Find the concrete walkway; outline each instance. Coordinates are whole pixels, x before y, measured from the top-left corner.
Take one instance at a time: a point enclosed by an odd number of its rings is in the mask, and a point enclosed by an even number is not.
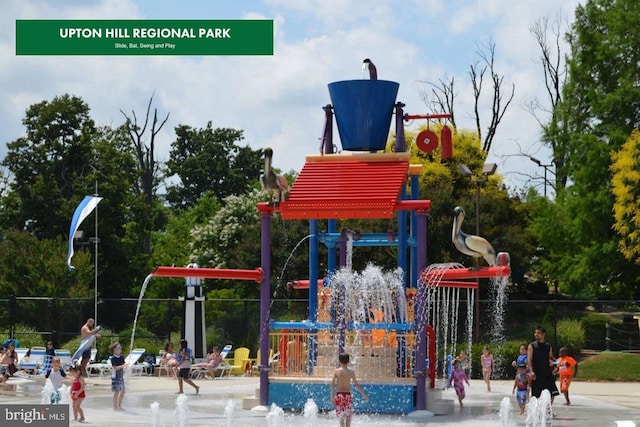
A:
[[[281,413],[242,409],[242,398],[254,394],[259,385],[256,377],[233,377],[229,379],[199,380],[200,392],[196,397],[194,388],[185,384],[185,394],[182,401],[177,400],[177,381],[162,377],[142,377],[127,378],[127,392],[124,403],[125,412],[113,412],[112,407],[112,394],[110,390],[110,379],[87,378],[87,397],[83,405],[88,424],[96,426],[125,425],[146,425],[171,426],[178,425],[201,426],[334,426],[338,424],[333,412],[319,414],[315,417],[306,417],[301,414]],[[553,412],[557,415],[550,424],[561,426],[618,426],[620,421],[631,421],[640,427],[640,383],[592,383],[576,381],[571,386],[571,406],[563,406],[564,398],[560,395],[553,406]],[[472,380],[462,409],[455,403],[453,414],[434,416],[415,413],[409,416],[362,414],[355,415],[351,426],[406,426],[447,424],[461,426],[504,426],[499,415],[501,402],[508,396],[512,406],[508,426],[526,426],[526,417],[519,416],[515,398],[511,393],[513,381],[492,381],[492,392],[488,393],[483,382],[479,380]],[[41,381],[12,379],[9,386],[0,386],[0,403],[40,403]],[[157,419],[154,423],[151,405],[154,401],[158,403]],[[443,392],[443,398],[455,399],[453,388]]]

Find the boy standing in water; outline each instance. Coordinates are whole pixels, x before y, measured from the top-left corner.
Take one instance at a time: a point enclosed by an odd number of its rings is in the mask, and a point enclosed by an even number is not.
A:
[[[351,382],[362,395],[367,403],[369,398],[358,382],[354,371],[348,367],[350,360],[349,354],[344,353],[339,355],[339,361],[341,366],[334,371],[330,387],[331,401],[336,407],[336,414],[339,419],[341,427],[350,427],[353,410],[352,409]]]
[[[113,398],[113,407],[114,411],[123,411],[122,404],[125,393],[124,370],[128,367],[125,361],[125,359],[122,353],[122,347],[119,342],[115,342],[110,347],[113,353],[110,360],[112,366],[111,379],[111,391],[114,393]]]
[[[529,387],[530,379],[526,371],[526,364],[519,364],[517,368],[517,372],[514,383],[512,394],[516,394],[517,401],[520,408],[520,415],[524,415],[525,411],[525,407],[528,401],[529,395]]]

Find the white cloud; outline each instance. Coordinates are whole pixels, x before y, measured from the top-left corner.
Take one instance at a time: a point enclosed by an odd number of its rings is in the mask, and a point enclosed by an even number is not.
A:
[[[379,78],[400,82],[398,99],[406,104],[406,113],[425,113],[420,94],[426,87],[420,80],[436,81],[447,76],[455,76],[458,105],[455,110],[464,127],[472,128],[472,99],[467,71],[479,45],[495,40],[497,71],[505,76],[505,85],[516,84],[516,96],[499,129],[491,159],[517,152],[517,143],[527,150],[536,145],[539,131],[534,119],[520,107],[528,98],[544,96],[540,67],[536,63],[537,49],[527,28],[541,16],[554,17],[559,5],[553,0],[529,2],[459,0],[452,2],[441,0],[406,2],[383,1],[364,4],[360,1],[324,1],[275,0],[244,2],[235,19],[264,17],[275,21],[275,55],[266,57],[231,56],[182,57],[178,56],[15,57],[15,19],[172,19],[180,12],[180,19],[215,19],[224,14],[226,20],[232,6],[223,1],[184,6],[163,2],[161,8],[146,0],[50,2],[44,0],[12,1],[5,5],[0,20],[0,90],[4,101],[0,106],[0,142],[10,142],[23,134],[22,119],[27,108],[34,103],[67,93],[82,97],[89,105],[98,124],[119,125],[124,119],[119,110],[143,114],[151,95],[155,93],[154,106],[162,118],[170,112],[170,118],[161,135],[157,156],[161,160],[167,160],[174,127],[181,124],[202,128],[211,120],[214,127],[231,127],[244,130],[246,142],[255,148],[270,146],[275,149],[274,164],[283,170],[300,169],[307,154],[317,153],[324,120],[323,106],[329,103],[327,84],[334,81],[362,78],[362,59],[369,57],[377,64]],[[536,173],[535,165],[511,157],[500,165],[502,174],[522,169],[528,175]],[[570,20],[577,0],[562,2],[566,17]],[[0,148],[0,158],[7,152],[4,144]],[[514,179],[512,186],[523,184]]]

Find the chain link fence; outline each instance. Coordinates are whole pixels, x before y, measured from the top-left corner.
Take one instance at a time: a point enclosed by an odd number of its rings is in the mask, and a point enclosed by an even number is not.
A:
[[[566,320],[579,320],[585,329],[585,349],[601,351],[640,351],[640,334],[635,316],[640,316],[639,301],[607,301],[531,299],[523,300],[513,299],[507,301],[503,319],[497,319],[493,312],[494,302],[487,300],[480,300],[480,314],[477,318],[480,334],[478,341],[488,343],[492,340],[491,331],[495,330],[495,322],[504,321],[504,340],[533,341],[533,330],[537,324],[545,325],[548,339],[556,349],[563,344],[557,341],[556,329],[559,322]],[[2,340],[11,337],[38,345],[50,339],[58,346],[78,336],[80,328],[88,318],[95,316],[95,301],[90,298],[15,297],[0,299],[0,336]],[[207,299],[205,303],[205,319],[209,344],[221,345],[231,343],[236,347],[243,345],[256,350],[259,339],[260,301],[256,299]],[[167,341],[182,326],[183,302],[177,299],[143,299],[137,325],[143,337],[148,336]],[[137,298],[99,299],[97,307],[97,323],[115,332],[131,329],[137,305]],[[278,299],[271,302],[270,317],[276,320],[285,321],[306,319],[308,311],[308,301],[304,299]],[[466,301],[461,300],[458,318],[458,340],[465,343]]]

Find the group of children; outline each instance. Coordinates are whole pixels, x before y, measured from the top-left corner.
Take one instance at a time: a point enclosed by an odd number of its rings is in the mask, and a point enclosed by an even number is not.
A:
[[[516,398],[520,409],[520,415],[524,415],[526,405],[529,401],[531,380],[528,370],[527,359],[527,346],[522,345],[520,349],[520,354],[512,364],[517,370],[515,377],[512,394],[516,394]],[[572,380],[577,373],[578,365],[575,359],[569,355],[566,346],[559,349],[559,356],[555,361],[549,360],[555,367],[553,373],[559,376],[561,393],[565,396],[565,405],[570,405],[569,390]],[[461,351],[459,356],[453,359],[451,373],[447,382],[447,387],[454,387],[461,408],[463,406],[462,402],[465,397],[465,383],[470,386],[469,380],[465,369],[467,362],[465,351]],[[491,391],[490,382],[491,374],[494,368],[494,358],[485,345],[482,352],[481,359],[482,374],[487,387],[487,392]]]
[[[560,383],[560,392],[565,396],[565,405],[570,405],[569,390],[572,380],[577,373],[578,369],[578,364],[576,360],[570,356],[567,347],[562,347],[559,351],[559,357],[554,361],[550,361],[554,366],[553,373],[559,377]],[[527,359],[527,348],[521,345],[520,354],[516,362],[517,371],[512,392],[514,394],[517,392],[516,396],[520,410],[520,414],[523,415],[529,399],[529,387],[531,383],[531,378],[528,372]]]
[[[352,414],[351,384],[353,384],[367,402],[368,396],[357,381],[355,372],[348,367],[350,360],[349,354],[339,354],[340,367],[334,371],[330,387],[330,399],[335,408],[342,427],[350,427]],[[123,411],[122,404],[125,394],[124,371],[127,368],[120,343],[116,342],[111,345],[112,355],[110,359],[112,367],[111,388],[113,395],[113,408],[117,411]],[[520,354],[512,364],[517,369],[512,392],[516,397],[522,416],[529,399],[531,378],[528,372],[527,357],[527,346],[520,346]],[[565,404],[570,406],[569,389],[572,379],[577,373],[578,365],[575,359],[568,355],[568,348],[562,347],[559,351],[559,359],[549,362],[555,365],[554,373],[559,375],[562,392],[566,400]],[[447,387],[454,387],[461,408],[465,397],[465,384],[471,386],[466,372],[467,360],[465,352],[461,351],[459,356],[453,359],[451,373],[447,382]],[[72,380],[71,393],[74,421],[84,422],[85,418],[81,405],[86,396],[84,380],[80,366],[73,366],[68,370]],[[62,368],[59,357],[53,357],[51,368],[45,372],[45,378],[50,380],[54,388],[51,398],[51,404],[60,402],[60,389],[66,374]],[[198,395],[199,388],[183,375],[188,370],[180,365],[189,360],[190,350],[183,339],[178,356],[177,366],[180,370],[179,379],[179,393],[183,393],[182,382],[185,381],[195,388]],[[485,345],[481,357],[482,374],[487,387],[487,392],[491,392],[490,379],[494,366],[494,358]]]
[[[123,411],[122,404],[125,394],[124,371],[127,367],[122,351],[122,346],[118,341],[109,346],[113,354],[110,359],[112,367],[111,380],[111,389],[114,393],[113,400],[113,409],[116,411]],[[84,376],[80,365],[72,365],[69,369],[68,376],[71,381],[70,396],[72,401],[73,417],[73,421],[84,422],[85,420],[84,412],[81,405],[86,397]],[[60,391],[63,385],[63,379],[67,378],[67,374],[61,365],[61,361],[59,357],[53,356],[50,368],[45,371],[44,378],[49,380],[54,388],[50,396],[50,402],[55,405],[61,401]]]

